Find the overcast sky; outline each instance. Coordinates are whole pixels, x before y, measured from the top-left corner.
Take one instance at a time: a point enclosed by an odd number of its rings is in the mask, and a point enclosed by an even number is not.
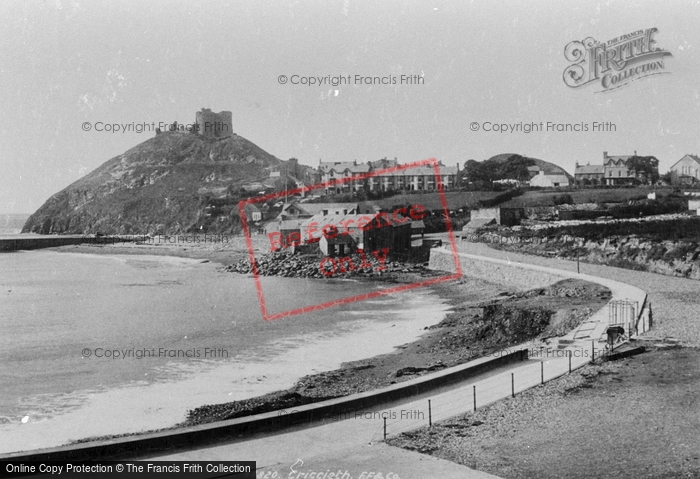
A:
[[[602,153],[656,155],[664,172],[686,153],[700,153],[700,6],[694,1],[487,1],[246,1],[5,1],[0,2],[0,213],[32,213],[49,197],[120,153],[153,136],[153,132],[108,133],[95,131],[95,123],[191,123],[201,107],[232,111],[234,131],[281,159],[296,157],[304,164],[315,165],[320,161],[364,161],[396,156],[401,163],[434,157],[450,165],[470,159],[482,160],[499,153],[518,153],[554,162],[573,174],[575,162],[602,163]],[[664,58],[665,74],[645,78],[613,91],[598,93],[600,82],[573,90],[561,78],[568,64],[563,49],[569,42],[590,37],[602,42],[647,28],[656,28],[655,45],[673,54]],[[483,123],[549,122],[575,124],[610,121],[617,127],[615,132],[531,132],[497,133],[483,131]],[[293,76],[351,75],[354,84],[337,86],[292,85]],[[355,75],[396,78],[397,85],[354,85]],[[423,85],[398,85],[401,75],[422,75]],[[279,75],[287,75],[287,84],[280,84]],[[83,132],[85,121],[94,127]],[[469,128],[478,121],[479,132]]]

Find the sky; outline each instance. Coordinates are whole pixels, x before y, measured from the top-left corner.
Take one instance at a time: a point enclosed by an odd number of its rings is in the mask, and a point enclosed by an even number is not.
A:
[[[471,159],[480,161],[501,153],[516,153],[552,162],[573,173],[576,162],[601,164],[604,150],[613,155],[656,155],[662,173],[687,153],[700,153],[700,6],[697,1],[529,1],[401,0],[171,1],[3,0],[0,7],[0,213],[32,213],[51,196],[114,157],[155,135],[152,129],[136,133],[136,125],[166,123],[191,124],[200,108],[232,111],[234,131],[282,160],[294,157],[304,164],[317,165],[319,161],[365,161],[396,157],[401,164],[433,157],[450,166]],[[598,81],[578,88],[567,87],[562,77],[570,63],[563,52],[568,43],[590,37],[605,43],[620,36],[655,27],[654,44],[672,55],[663,57],[663,72],[605,92]],[[301,84],[303,78],[350,76],[350,80],[339,86]],[[491,124],[541,124],[543,131],[491,131]],[[544,131],[549,123],[588,126],[588,131]],[[382,77],[387,84],[359,84],[356,77]],[[131,132],[104,132],[110,124],[131,125]],[[591,131],[594,122],[614,124],[614,131]],[[401,75],[420,79],[420,83],[401,84]]]

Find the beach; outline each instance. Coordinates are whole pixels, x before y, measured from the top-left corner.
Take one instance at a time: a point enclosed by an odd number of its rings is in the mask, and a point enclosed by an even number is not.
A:
[[[213,404],[216,412],[234,404],[245,409],[248,399],[259,398],[273,406],[275,396],[289,390],[311,398],[366,391],[460,363],[513,343],[514,337],[479,343],[469,336],[473,316],[481,311],[480,302],[508,299],[513,294],[494,282],[464,276],[460,281],[384,296],[270,322],[262,321],[252,276],[227,272],[224,263],[247,257],[242,245],[176,243],[162,246],[129,244],[82,245],[0,255],[6,273],[0,282],[2,299],[0,317],[12,333],[0,339],[3,390],[13,392],[0,398],[0,453],[54,446],[93,438],[128,435],[217,420],[222,414],[205,412]],[[418,281],[436,273],[396,273],[386,281],[260,277],[268,307],[274,312],[383,289],[396,283]],[[522,298],[520,306],[574,311],[577,322],[607,301],[595,287],[578,302],[559,301],[544,289],[534,298]],[[255,246],[259,254],[266,245],[258,240]],[[572,291],[585,285],[564,285]]]
[[[72,247],[0,255],[2,266],[0,316],[5,333],[0,340],[1,389],[5,391],[0,399],[0,452],[55,446],[94,436],[132,433],[169,427],[183,421],[188,410],[203,405],[245,399],[292,386],[300,377],[338,368],[341,364],[391,352],[397,346],[415,340],[425,329],[441,321],[449,308],[437,294],[427,289],[360,302],[273,322],[262,321],[251,277],[221,271],[221,264],[198,259],[161,255],[107,254],[103,247],[86,246],[80,254]],[[374,290],[381,285],[345,280],[318,281],[289,278],[263,278],[263,287],[271,292],[268,307],[273,311]],[[181,357],[138,357],[142,352],[183,352]],[[217,352],[219,356],[205,357],[207,350]],[[124,246],[121,253],[135,251]]]

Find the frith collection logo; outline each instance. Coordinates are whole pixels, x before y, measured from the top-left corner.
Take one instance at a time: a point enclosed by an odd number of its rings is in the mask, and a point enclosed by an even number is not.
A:
[[[573,63],[564,70],[563,78],[566,85],[572,88],[578,88],[599,81],[602,89],[596,93],[613,90],[645,77],[667,73],[664,61],[664,56],[671,56],[671,53],[656,46],[654,35],[658,30],[657,28],[644,29],[612,39],[604,43],[589,37],[581,41],[572,41],[563,49],[566,60]]]

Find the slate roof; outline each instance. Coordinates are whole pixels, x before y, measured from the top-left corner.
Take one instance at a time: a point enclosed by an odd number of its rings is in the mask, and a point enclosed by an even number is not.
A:
[[[575,175],[584,174],[604,174],[604,165],[578,165],[575,170]]]

